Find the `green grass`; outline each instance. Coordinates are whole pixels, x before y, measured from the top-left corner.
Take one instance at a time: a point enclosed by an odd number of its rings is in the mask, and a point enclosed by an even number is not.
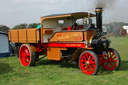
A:
[[[80,71],[78,67],[77,69],[77,66],[69,64],[65,61],[62,62],[50,61],[46,59],[43,60],[36,63],[36,66],[32,67],[28,67],[26,68],[22,66],[21,65],[18,58],[14,57],[6,58],[1,58],[0,61],[0,85],[128,85],[128,43],[128,37],[118,37],[120,38],[111,37],[110,39],[112,40],[111,47],[117,49],[121,56],[121,65],[118,71],[112,71],[114,72],[103,70],[103,68],[100,68],[100,70],[96,76],[90,76],[86,75]]]

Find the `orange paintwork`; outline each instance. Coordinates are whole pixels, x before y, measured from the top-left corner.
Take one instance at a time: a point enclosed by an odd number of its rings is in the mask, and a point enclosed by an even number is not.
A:
[[[94,30],[87,30],[89,31],[85,31],[84,34],[84,39],[90,42],[88,43],[91,43],[92,38],[96,35],[96,31]]]
[[[9,39],[11,42],[20,43],[38,43],[39,39],[39,30],[38,30],[34,28],[35,29],[23,29],[13,30],[9,30]]]
[[[19,38],[18,40],[18,31],[16,30],[9,30],[8,34],[9,36],[9,40],[12,42],[18,42]]]
[[[79,32],[80,31],[76,32],[77,31],[71,32],[59,32],[55,33],[51,39],[48,41],[53,42],[55,42],[60,41],[58,42],[62,41],[65,42],[70,41],[75,42],[79,41],[83,41],[83,33],[84,33],[84,40],[90,42],[91,42],[92,38],[96,35],[96,31],[90,30],[83,32]]]
[[[48,48],[47,53],[48,60],[55,60],[60,61],[61,57],[61,50],[67,50],[67,48]]]
[[[49,28],[44,28],[43,30],[43,34],[49,35],[53,34],[53,29]]]
[[[76,42],[84,40],[83,39],[83,33],[81,32],[58,32],[57,34],[56,32],[50,40],[50,42],[63,41],[64,42],[71,41],[74,42],[72,41]]]

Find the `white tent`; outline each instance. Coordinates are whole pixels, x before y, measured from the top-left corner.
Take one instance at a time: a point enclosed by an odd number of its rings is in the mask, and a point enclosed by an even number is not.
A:
[[[124,29],[127,30],[127,34],[128,32],[128,26],[123,26]]]
[[[8,34],[0,31],[0,57],[6,57],[10,55],[9,44],[8,38]]]

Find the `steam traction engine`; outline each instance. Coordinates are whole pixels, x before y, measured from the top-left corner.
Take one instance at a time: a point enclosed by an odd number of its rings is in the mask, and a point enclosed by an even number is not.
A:
[[[78,61],[79,66],[83,73],[87,74],[88,75],[93,75],[97,73],[99,68],[99,65],[103,66],[104,68],[111,71],[116,70],[119,68],[120,62],[120,57],[118,53],[115,49],[111,48],[109,48],[110,42],[104,35],[102,31],[102,8],[96,8],[96,15],[94,14],[84,12],[63,14],[53,15],[52,15],[41,17],[41,27],[31,29],[27,29],[9,30],[9,38],[10,42],[12,42],[16,44],[18,51],[21,64],[25,67],[34,65],[35,63],[38,59],[40,55],[46,55],[48,60],[53,60],[60,61],[64,58],[68,58],[67,59],[69,62]],[[95,26],[92,22],[92,18],[93,18],[96,17],[96,28]],[[82,25],[77,23],[76,22],[81,19],[83,20],[83,24]]]

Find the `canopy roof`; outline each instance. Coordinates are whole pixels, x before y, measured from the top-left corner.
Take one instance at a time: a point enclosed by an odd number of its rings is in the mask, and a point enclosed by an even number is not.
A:
[[[81,18],[88,17],[88,12],[75,12],[77,13],[73,13],[59,14],[55,14],[41,17],[42,19],[46,19],[59,18],[73,18],[77,19]],[[95,17],[95,14],[90,13],[90,15],[89,13],[90,17]]]

